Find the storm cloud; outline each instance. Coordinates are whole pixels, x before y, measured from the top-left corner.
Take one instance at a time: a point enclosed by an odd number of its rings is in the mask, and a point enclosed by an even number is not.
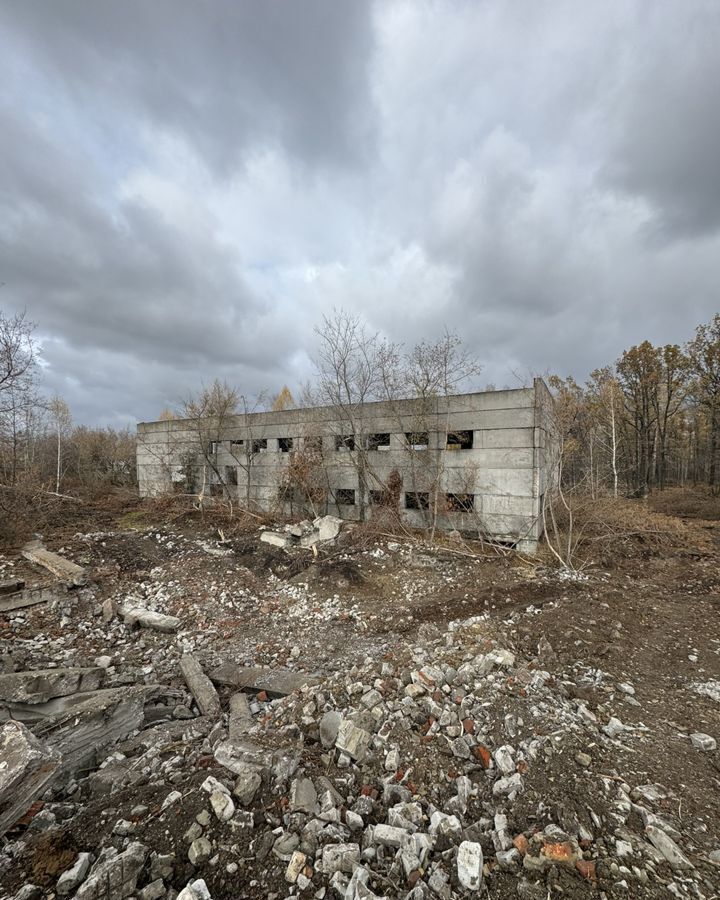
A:
[[[0,307],[7,312],[26,308],[43,344],[45,388],[66,397],[77,420],[121,424],[152,418],[202,382],[223,376],[247,393],[296,386],[310,374],[314,326],[332,307],[350,308],[395,341],[430,339],[445,326],[457,330],[485,364],[483,380],[501,385],[533,372],[587,373],[639,340],[681,341],[716,312],[720,251],[720,108],[714,97],[720,76],[720,10],[716,3],[588,2],[426,2],[153,0],[107,4],[88,0],[0,0]]]

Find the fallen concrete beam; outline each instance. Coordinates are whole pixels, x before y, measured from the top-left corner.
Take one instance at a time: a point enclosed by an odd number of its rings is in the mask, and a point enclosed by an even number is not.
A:
[[[222,715],[222,711],[218,694],[210,679],[205,674],[200,664],[195,657],[190,654],[185,654],[180,661],[181,671],[202,715],[217,719]]]
[[[0,701],[29,704],[42,704],[55,697],[64,697],[80,692],[97,691],[103,680],[106,671],[100,667],[82,668],[74,667],[5,673],[0,675]]]
[[[34,799],[42,793],[55,774],[61,762],[60,753],[44,744],[34,736],[20,723],[12,721],[4,724],[0,730],[0,836],[4,835],[9,828],[27,811]]]
[[[120,610],[120,613],[125,623],[131,627],[135,626],[155,630],[166,633],[173,633],[178,630],[180,623],[180,619],[176,617],[155,612],[139,607]]]
[[[235,743],[239,741],[246,735],[252,724],[252,715],[250,711],[248,697],[245,693],[239,692],[232,695],[229,702],[229,718],[228,733],[230,742]]]
[[[13,611],[19,609],[58,599],[58,591],[56,586],[52,588],[44,588],[26,589],[15,593],[4,595],[0,595],[0,613]]]
[[[87,576],[84,568],[48,550],[38,541],[34,541],[25,545],[21,551],[22,556],[29,561],[46,569],[59,579],[71,585],[82,586],[87,583]]]
[[[281,668],[273,669],[241,666],[233,663],[227,663],[214,670],[210,675],[211,680],[219,684],[228,685],[242,690],[254,692],[264,691],[270,695],[279,696],[285,696],[301,688],[305,685],[316,683],[318,680],[307,674]]]

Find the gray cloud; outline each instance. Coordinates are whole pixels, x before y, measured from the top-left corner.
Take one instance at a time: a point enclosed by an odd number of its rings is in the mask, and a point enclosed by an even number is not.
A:
[[[720,106],[714,96],[720,80],[720,14],[716,3],[701,2],[684,5],[657,5],[651,10],[631,59],[626,61],[627,79],[618,85],[613,95],[614,108],[610,117],[611,146],[603,176],[622,190],[645,199],[657,215],[649,228],[665,239],[700,236],[716,232],[720,226],[720,118]]]
[[[717,310],[720,208],[719,115],[713,94],[719,71],[720,10],[710,1],[667,4],[622,0],[577,4],[385,2],[192,2],[185,0],[100,4],[85,0],[0,0],[0,302],[6,310],[26,307],[44,339],[46,387],[67,397],[77,419],[120,424],[153,417],[201,382],[224,376],[247,393],[296,385],[308,375],[314,325],[334,306],[348,307],[397,341],[430,338],[446,325],[459,331],[486,364],[485,380],[506,385],[519,373],[553,370],[583,376],[639,340],[681,341]]]
[[[103,107],[100,119],[123,140],[137,127],[165,128],[186,138],[215,167],[225,172],[239,164],[246,149],[259,141],[279,142],[306,160],[331,162],[336,158],[355,157],[368,137],[363,107],[367,100],[364,73],[371,37],[368,7],[350,0],[304,0],[303,4],[269,0],[260,4],[227,0],[130,0],[117,4],[96,3],[92,0],[64,0],[49,4],[41,0],[3,3],[3,19],[22,55],[48,79],[66,102]]]

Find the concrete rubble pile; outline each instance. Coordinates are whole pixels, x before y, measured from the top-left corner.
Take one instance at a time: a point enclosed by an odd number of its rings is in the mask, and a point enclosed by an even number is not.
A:
[[[552,889],[562,893],[585,885],[589,894],[599,888],[611,895],[658,896],[661,889],[678,896],[711,897],[711,884],[693,860],[677,823],[656,811],[665,794],[661,785],[630,784],[603,765],[618,741],[630,744],[638,737],[614,716],[603,722],[538,663],[553,655],[541,640],[538,659],[524,662],[488,638],[480,618],[451,623],[446,633],[425,640],[403,659],[375,661],[317,682],[300,678],[292,695],[271,697],[256,684],[268,676],[209,672],[224,693],[224,700],[196,656],[184,653],[178,668],[193,698],[187,720],[174,718],[150,726],[136,718],[98,770],[75,779],[46,803],[33,828],[57,828],[59,815],[81,814],[83,798],[101,798],[105,810],[119,793],[142,783],[161,792],[157,811],[139,803],[112,825],[114,844],[95,854],[82,852],[55,882],[56,895],[81,898],[124,897],[209,900],[208,881],[218,873],[243,896],[314,898],[440,900],[498,892],[511,882],[517,897],[544,899]],[[3,676],[5,701],[46,704],[65,699],[87,679],[89,697],[101,694],[98,670],[59,670]],[[593,780],[601,786],[581,809],[563,804],[561,784],[557,802],[533,781],[559,760],[568,781]],[[151,840],[187,808],[192,812],[180,845],[169,853],[154,847]],[[59,766],[60,752],[34,747],[39,765]],[[23,853],[23,839],[5,845],[0,867]],[[39,792],[34,786],[22,796],[27,803]],[[45,895],[22,890],[17,900]],[[142,828],[148,815],[155,817],[150,832]]]
[[[318,544],[325,544],[335,540],[344,524],[344,520],[331,515],[315,518],[312,522],[304,521],[297,524],[287,525],[282,532],[267,530],[261,531],[260,540],[271,545],[285,549],[294,547],[311,548]]]
[[[172,586],[159,588],[148,575],[133,594],[96,604],[89,621],[73,622],[78,601],[73,593],[52,601],[48,608],[64,625],[56,635],[38,634],[0,673],[0,872],[39,871],[38,879],[13,888],[12,900],[36,900],[45,897],[211,900],[215,896],[259,898],[448,900],[478,896],[545,900],[549,896],[712,898],[720,865],[720,848],[702,854],[688,837],[676,800],[663,785],[624,775],[614,763],[621,751],[632,756],[644,738],[643,727],[623,724],[619,707],[593,711],[571,679],[555,670],[557,658],[548,639],[538,635],[537,654],[521,657],[496,636],[484,615],[459,619],[444,628],[425,624],[412,634],[413,643],[367,657],[361,664],[325,674],[302,672],[297,650],[285,667],[252,665],[212,651],[201,631],[162,611]],[[342,520],[324,517],[279,535],[298,547],[336,540]],[[26,864],[38,841],[60,841],[69,833],[76,844],[55,872]],[[696,730],[687,739],[698,755],[717,753],[715,737]],[[77,631],[105,650],[89,660],[73,648]],[[632,685],[623,681],[613,691],[624,703],[637,704]],[[24,623],[22,608],[11,615],[11,623]],[[152,665],[133,662],[152,654]]]

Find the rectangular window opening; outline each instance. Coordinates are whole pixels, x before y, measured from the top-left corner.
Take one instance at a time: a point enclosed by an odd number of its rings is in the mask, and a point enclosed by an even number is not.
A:
[[[474,511],[474,495],[464,493],[460,494],[454,493],[446,493],[445,498],[448,512],[458,512],[467,513]]]
[[[254,439],[252,442],[252,454],[266,452],[268,444],[267,439]]]
[[[237,467],[228,465],[225,468],[225,481],[227,485],[238,485],[238,480]]]
[[[367,445],[367,449],[370,451],[376,450],[377,451],[390,449],[390,433],[374,433],[369,435],[368,434]]]
[[[405,497],[405,508],[412,510],[428,510],[430,505],[428,492],[406,492]]]
[[[472,430],[461,430],[448,433],[447,440],[447,450],[467,450],[473,448],[473,438],[474,434]]]
[[[413,450],[427,450],[429,445],[429,437],[427,432],[407,432],[405,436],[408,447]]]
[[[293,437],[282,437],[278,439],[278,447],[281,452],[288,452],[292,451],[293,447]]]
[[[355,506],[355,489],[337,489],[335,492],[335,499],[338,506],[344,505]]]
[[[234,447],[243,447],[245,442],[241,439],[236,439],[238,440],[231,440],[230,442],[231,448]]]
[[[353,451],[355,448],[355,437],[352,433],[351,435],[337,435],[335,438],[335,447],[336,451]]]

